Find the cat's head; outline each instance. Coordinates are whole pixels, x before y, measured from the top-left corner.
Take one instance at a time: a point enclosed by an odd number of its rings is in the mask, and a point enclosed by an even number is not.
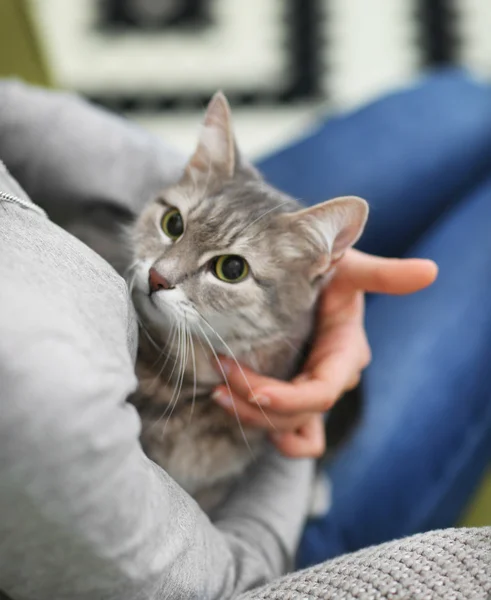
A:
[[[367,202],[355,197],[338,198],[309,208],[303,208],[293,199],[267,184],[256,170],[241,156],[234,138],[229,106],[223,94],[217,93],[209,104],[197,148],[187,165],[180,181],[162,192],[141,214],[132,231],[134,260],[132,289],[135,305],[146,322],[167,329],[173,322],[186,323],[196,335],[210,337],[211,325],[228,343],[240,340],[250,345],[290,332],[312,308],[329,269],[361,235],[368,213]]]

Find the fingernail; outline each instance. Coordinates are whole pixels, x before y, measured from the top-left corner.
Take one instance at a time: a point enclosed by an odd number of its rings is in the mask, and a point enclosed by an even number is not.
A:
[[[213,361],[213,365],[215,369],[218,373],[228,375],[230,372],[230,364],[226,359],[220,358],[220,360],[219,361],[215,360]]]
[[[211,395],[212,399],[221,405],[227,407],[232,406],[232,400],[230,396],[226,393],[220,390],[216,390]]]
[[[271,404],[271,402],[270,398],[264,395],[253,395],[249,396],[249,402],[250,402],[254,404],[258,404],[262,406],[267,406]]]
[[[230,374],[231,366],[229,361],[221,359],[222,368],[223,370],[226,375],[228,375]]]
[[[310,378],[310,376],[308,374],[304,373],[305,374],[301,374],[295,377],[294,381],[297,383],[302,383],[309,380]]]

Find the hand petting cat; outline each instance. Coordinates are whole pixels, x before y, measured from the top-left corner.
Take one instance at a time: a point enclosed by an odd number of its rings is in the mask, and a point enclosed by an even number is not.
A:
[[[289,383],[259,375],[248,368],[242,367],[249,383],[232,360],[223,358],[235,405],[234,409],[225,386],[218,386],[221,393],[215,396],[226,399],[220,402],[225,409],[235,415],[235,409],[244,424],[270,429],[272,441],[283,454],[292,457],[316,457],[323,454],[325,447],[323,416],[345,392],[355,387],[360,379],[361,372],[370,363],[371,353],[364,327],[364,292],[400,295],[414,293],[432,284],[436,278],[438,269],[434,261],[422,259],[391,259],[374,256],[350,249],[339,262],[334,277],[320,299],[314,344],[301,373]]]

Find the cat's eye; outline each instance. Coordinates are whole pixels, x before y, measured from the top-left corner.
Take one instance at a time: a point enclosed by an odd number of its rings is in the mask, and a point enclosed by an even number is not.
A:
[[[237,283],[245,278],[249,272],[249,267],[247,261],[239,255],[223,255],[213,260],[212,270],[216,277],[221,280],[228,283]]]
[[[161,226],[163,231],[167,236],[173,240],[177,240],[184,232],[184,227],[183,220],[181,214],[177,209],[174,208],[167,211],[164,215],[161,221]]]

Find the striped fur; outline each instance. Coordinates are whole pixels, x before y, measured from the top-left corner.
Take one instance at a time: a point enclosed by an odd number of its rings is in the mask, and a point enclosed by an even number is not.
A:
[[[341,198],[306,210],[295,200],[268,185],[240,154],[233,137],[228,104],[219,92],[211,102],[205,118],[204,132],[181,180],[166,190],[144,209],[129,234],[133,260],[129,275],[130,289],[141,323],[139,355],[137,365],[140,387],[133,400],[143,418],[142,443],[148,455],[164,468],[208,510],[219,502],[255,456],[263,451],[265,438],[262,432],[243,426],[210,399],[213,387],[223,379],[223,374],[214,365],[215,354],[231,355],[262,373],[285,379],[291,377],[298,369],[311,335],[316,300],[331,266],[331,258],[338,258],[361,234],[367,215],[367,204],[358,198]],[[240,255],[248,261],[250,272],[242,282],[232,284],[221,281],[210,270],[213,259],[224,254]],[[174,242],[162,232],[161,218],[171,208],[179,209],[184,223],[184,234]],[[173,288],[150,293],[149,268],[156,269]]]

